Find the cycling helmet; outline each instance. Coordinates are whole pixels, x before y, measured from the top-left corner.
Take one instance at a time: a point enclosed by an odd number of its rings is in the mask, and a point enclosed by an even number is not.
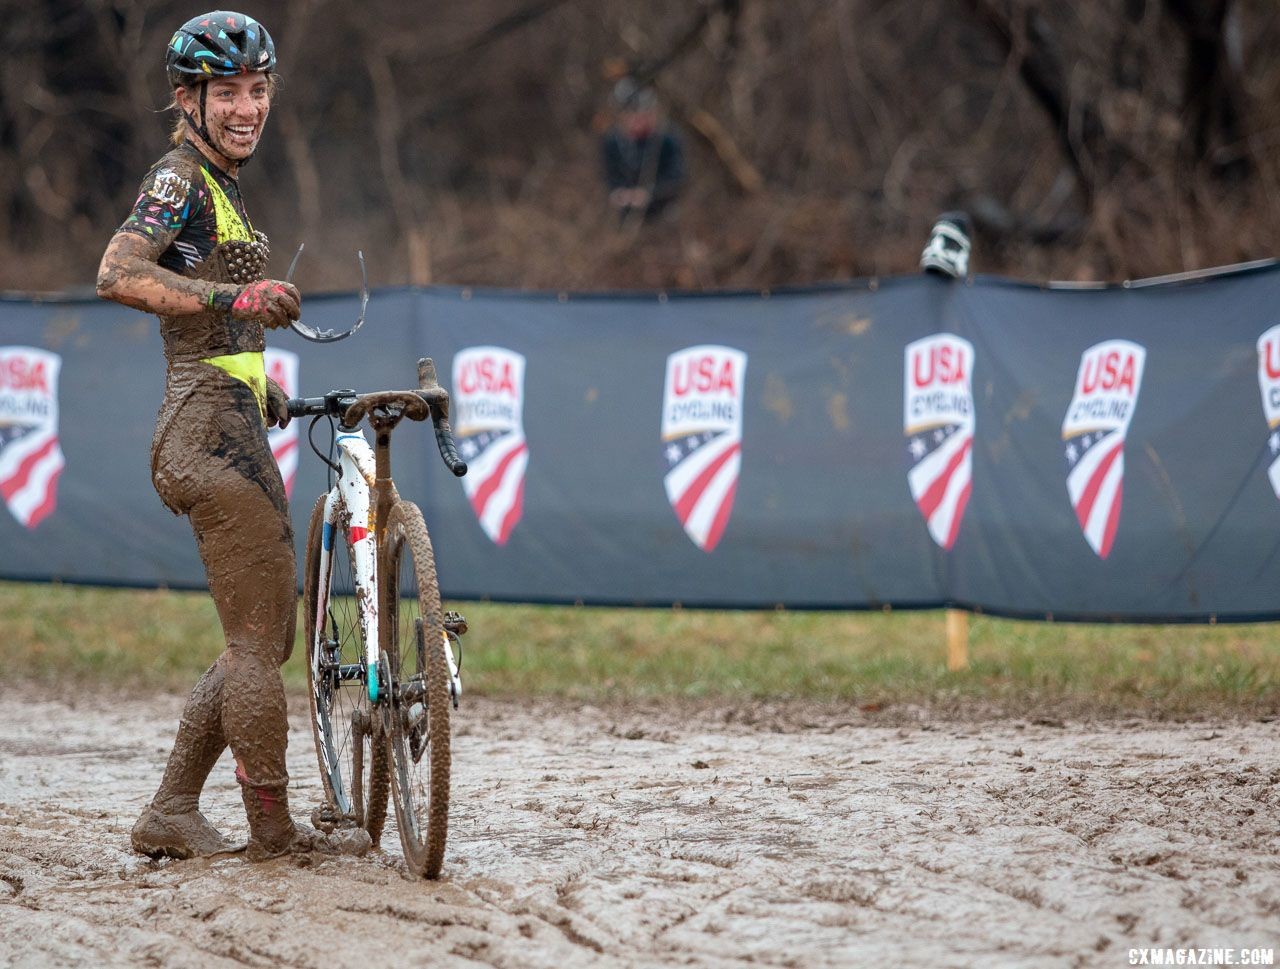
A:
[[[172,86],[185,86],[212,78],[257,72],[272,73],[276,63],[274,44],[267,30],[251,17],[233,11],[214,11],[194,18],[182,25],[170,40],[166,53],[166,70]]]
[[[971,223],[967,214],[962,212],[946,212],[939,217],[932,230],[931,236],[922,253],[920,265],[922,270],[946,277],[961,279],[967,277],[971,243]]]

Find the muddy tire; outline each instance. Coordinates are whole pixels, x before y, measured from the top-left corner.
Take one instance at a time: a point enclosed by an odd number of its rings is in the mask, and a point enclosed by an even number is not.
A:
[[[450,783],[450,693],[446,635],[432,547],[421,511],[413,502],[397,500],[388,516],[384,539],[389,565],[388,574],[379,578],[384,587],[391,641],[384,644],[383,660],[390,682],[389,702],[383,704],[384,724],[392,754],[392,785],[401,840],[407,865],[414,873],[432,880],[440,875],[447,836]]]
[[[304,635],[312,728],[327,804],[312,818],[322,827],[326,819],[337,824],[354,823],[366,830],[375,846],[379,844],[387,813],[390,775],[388,754],[380,722],[369,703],[365,677],[356,675],[365,663],[365,649],[354,592],[354,575],[347,526],[341,525],[334,530],[328,576],[321,576],[325,499],[323,495],[314,506],[309,525],[304,570]]]

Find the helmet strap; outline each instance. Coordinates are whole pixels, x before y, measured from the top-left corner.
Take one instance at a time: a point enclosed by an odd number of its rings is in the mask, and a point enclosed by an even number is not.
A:
[[[212,146],[206,123],[207,111],[206,113],[207,82],[201,82],[199,99],[200,121],[198,125],[192,113],[182,107],[183,114],[189,126],[207,145]]]

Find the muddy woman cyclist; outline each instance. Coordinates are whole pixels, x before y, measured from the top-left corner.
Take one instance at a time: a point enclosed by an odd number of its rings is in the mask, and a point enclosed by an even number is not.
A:
[[[113,237],[99,266],[98,295],[159,316],[168,376],[151,449],[152,482],[165,505],[191,522],[225,637],[226,649],[196,685],[183,714],[159,789],[131,832],[134,849],[151,856],[194,857],[229,850],[226,841],[199,811],[200,791],[219,756],[229,744],[250,827],[249,858],[259,859],[299,850],[361,850],[357,832],[326,837],[292,822],[287,799],[285,694],[279,669],[292,649],[296,611],[296,580],[293,538],[282,481],[267,442],[267,427],[288,422],[284,393],[263,372],[264,328],[284,327],[299,316],[300,295],[291,284],[265,278],[268,239],[252,227],[239,190],[237,171],[255,152],[271,106],[276,60],[273,42],[261,24],[237,12],[217,11],[190,20],[173,35],[165,54],[176,114],[174,146],[147,174],[132,212]]]

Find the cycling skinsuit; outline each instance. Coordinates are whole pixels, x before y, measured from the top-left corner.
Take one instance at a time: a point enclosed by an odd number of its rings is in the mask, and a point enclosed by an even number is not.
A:
[[[281,475],[269,449],[265,424],[264,335],[260,322],[234,319],[225,311],[213,309],[193,315],[159,317],[168,367],[164,399],[159,412],[151,451],[152,481],[163,502],[175,513],[189,516],[225,636],[226,649],[197,685],[188,703],[156,802],[175,812],[194,808],[205,780],[224,747],[231,745],[254,840],[271,842],[292,834],[285,798],[287,726],[283,686],[279,670],[292,648],[296,610],[296,579],[293,537]],[[159,265],[188,278],[245,284],[265,277],[267,239],[251,227],[236,183],[188,143],[169,152],[148,173],[132,213],[118,231],[140,234],[156,243]]]

